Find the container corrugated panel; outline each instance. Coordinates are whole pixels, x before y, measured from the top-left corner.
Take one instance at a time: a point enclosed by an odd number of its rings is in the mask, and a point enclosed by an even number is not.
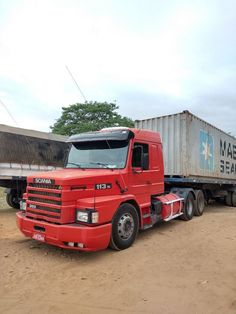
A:
[[[0,163],[14,163],[35,165],[62,166],[65,159],[65,154],[67,150],[68,144],[64,142],[45,139],[27,136],[15,134],[4,132],[0,132],[0,142],[1,146],[0,155]]]
[[[12,127],[4,125],[0,125],[0,177],[13,176],[28,176],[31,172],[48,170],[59,167],[63,167],[66,156],[69,146],[66,142],[67,137],[48,133]]]
[[[182,112],[182,113],[154,118],[135,121],[135,127],[159,132],[162,137],[165,168],[165,176],[194,177],[225,179],[236,180],[236,139],[228,134],[204,121],[187,111]]]

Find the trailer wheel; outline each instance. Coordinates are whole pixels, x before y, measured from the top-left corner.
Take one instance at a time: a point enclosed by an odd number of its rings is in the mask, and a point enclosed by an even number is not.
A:
[[[183,213],[180,217],[181,219],[186,221],[191,220],[194,214],[195,210],[195,203],[193,195],[191,192],[189,192],[186,199],[184,203]]]
[[[203,213],[205,206],[205,199],[204,194],[202,190],[197,190],[196,192],[195,190],[196,200],[196,204],[194,214],[196,216],[201,216]]]
[[[226,205],[231,206],[232,206],[232,194],[234,194],[230,191],[228,191],[225,201],[226,203]]]
[[[6,197],[6,201],[9,206],[13,208],[18,209],[20,208],[20,206],[17,196],[13,194],[7,194]]]
[[[236,191],[232,192],[232,206],[235,207],[236,207],[236,192],[234,192]]]
[[[133,205],[126,203],[120,206],[117,211],[113,219],[112,226],[112,232],[109,247],[115,250],[122,250],[127,248],[131,246],[135,240],[138,232],[138,225],[139,223],[137,211]]]

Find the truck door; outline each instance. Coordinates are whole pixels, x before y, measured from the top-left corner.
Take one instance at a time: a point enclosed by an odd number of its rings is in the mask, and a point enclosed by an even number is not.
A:
[[[149,145],[146,143],[136,142],[133,147],[131,163],[131,170],[129,174],[129,192],[133,194],[138,198],[140,203],[150,202],[151,185],[150,174],[150,158]],[[143,169],[142,166],[142,158],[143,160]]]
[[[162,194],[164,191],[164,177],[163,160],[162,153],[161,144],[150,144],[150,171],[151,191],[151,195]]]

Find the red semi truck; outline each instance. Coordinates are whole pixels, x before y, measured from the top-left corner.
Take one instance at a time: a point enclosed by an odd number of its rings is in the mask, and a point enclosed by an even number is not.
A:
[[[109,128],[99,131],[71,136],[68,141],[71,146],[64,169],[32,175],[27,178],[27,189],[21,205],[22,211],[17,213],[17,225],[24,235],[59,247],[77,250],[90,251],[102,250],[108,247],[118,250],[126,249],[132,245],[139,231],[150,228],[159,221],[168,221],[178,217],[186,221],[191,220],[193,215],[202,216],[207,199],[213,198],[221,198],[229,200],[230,194],[230,204],[236,205],[235,180],[227,182],[215,179],[193,178],[168,177],[165,184],[162,141],[158,132],[139,129],[119,128]]]
[[[27,182],[27,191],[22,202],[22,211],[17,213],[17,225],[24,235],[56,246],[78,250],[91,251],[104,249],[109,246],[117,250],[125,249],[132,245],[139,230],[149,228],[159,221],[168,221],[179,216],[186,221],[192,219],[194,214],[199,215],[203,213],[205,202],[203,191],[197,191],[191,188],[178,188],[176,192],[165,191],[164,178],[164,168],[160,135],[156,132],[142,130],[121,128],[115,129],[106,129],[96,132],[80,134],[70,137],[71,148],[65,168],[61,170],[37,174],[37,176],[29,176]]]

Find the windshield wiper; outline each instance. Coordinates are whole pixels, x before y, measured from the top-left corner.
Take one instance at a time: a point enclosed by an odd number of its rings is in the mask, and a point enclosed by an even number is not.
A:
[[[103,166],[108,169],[113,169],[113,165],[110,165],[106,163],[96,162],[89,162],[89,164],[97,165],[102,166]]]
[[[81,168],[81,165],[76,163],[70,162],[68,162],[67,165],[69,165],[69,164],[77,166],[79,168]]]

